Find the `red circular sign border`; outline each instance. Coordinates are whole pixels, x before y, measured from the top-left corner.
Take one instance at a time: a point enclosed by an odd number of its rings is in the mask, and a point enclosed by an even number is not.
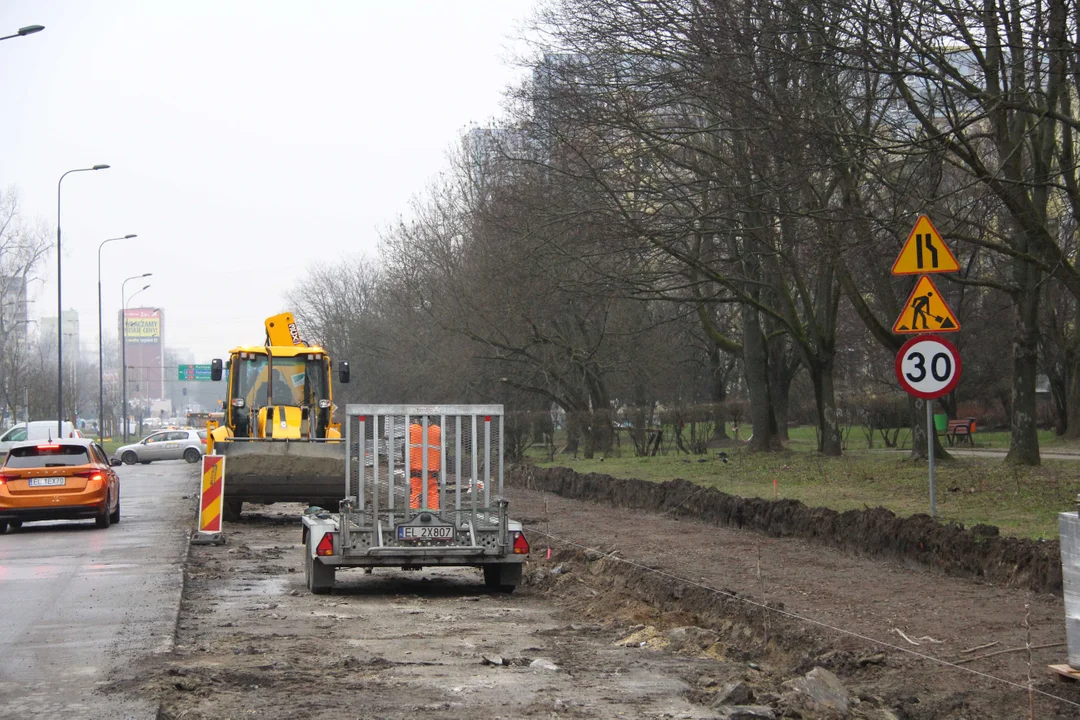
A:
[[[958,349],[948,340],[938,335],[927,334],[914,336],[905,342],[898,352],[895,361],[895,374],[903,389],[909,394],[921,399],[936,399],[945,395],[952,391],[958,383],[962,374],[962,361]],[[933,393],[925,393],[911,388],[907,383],[902,372],[902,361],[908,350],[915,344],[924,341],[934,341],[942,344],[951,352],[955,361],[956,371],[952,380],[942,389]]]

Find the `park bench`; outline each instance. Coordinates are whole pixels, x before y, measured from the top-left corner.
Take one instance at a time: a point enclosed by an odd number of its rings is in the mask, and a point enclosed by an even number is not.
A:
[[[945,435],[950,445],[954,445],[966,438],[969,445],[973,446],[973,435],[976,431],[976,421],[972,416],[967,418],[949,420]]]

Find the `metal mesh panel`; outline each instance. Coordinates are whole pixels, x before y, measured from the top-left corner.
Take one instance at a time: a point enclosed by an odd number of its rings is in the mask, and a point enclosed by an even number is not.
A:
[[[377,516],[389,518],[389,527],[414,515],[416,511],[409,508],[412,488],[420,494],[419,505],[426,508],[435,507],[435,498],[429,496],[424,503],[423,491],[438,492],[438,516],[457,525],[470,520],[476,529],[498,527],[499,515],[492,507],[493,499],[501,495],[503,479],[502,406],[377,406],[349,405],[346,412],[346,437],[349,448],[347,475],[347,495],[356,499],[360,514],[373,524]]]

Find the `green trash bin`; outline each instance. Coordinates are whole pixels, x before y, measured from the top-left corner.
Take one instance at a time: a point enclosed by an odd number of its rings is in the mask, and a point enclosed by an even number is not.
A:
[[[935,431],[942,434],[946,433],[948,428],[948,416],[944,413],[936,413],[933,415]]]

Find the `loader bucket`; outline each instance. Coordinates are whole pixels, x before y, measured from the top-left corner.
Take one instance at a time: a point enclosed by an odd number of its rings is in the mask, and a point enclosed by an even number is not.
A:
[[[339,501],[345,496],[345,442],[337,441],[233,439],[215,444],[215,451],[226,457],[225,503],[252,502],[266,504],[276,502],[300,502],[336,509]]]

